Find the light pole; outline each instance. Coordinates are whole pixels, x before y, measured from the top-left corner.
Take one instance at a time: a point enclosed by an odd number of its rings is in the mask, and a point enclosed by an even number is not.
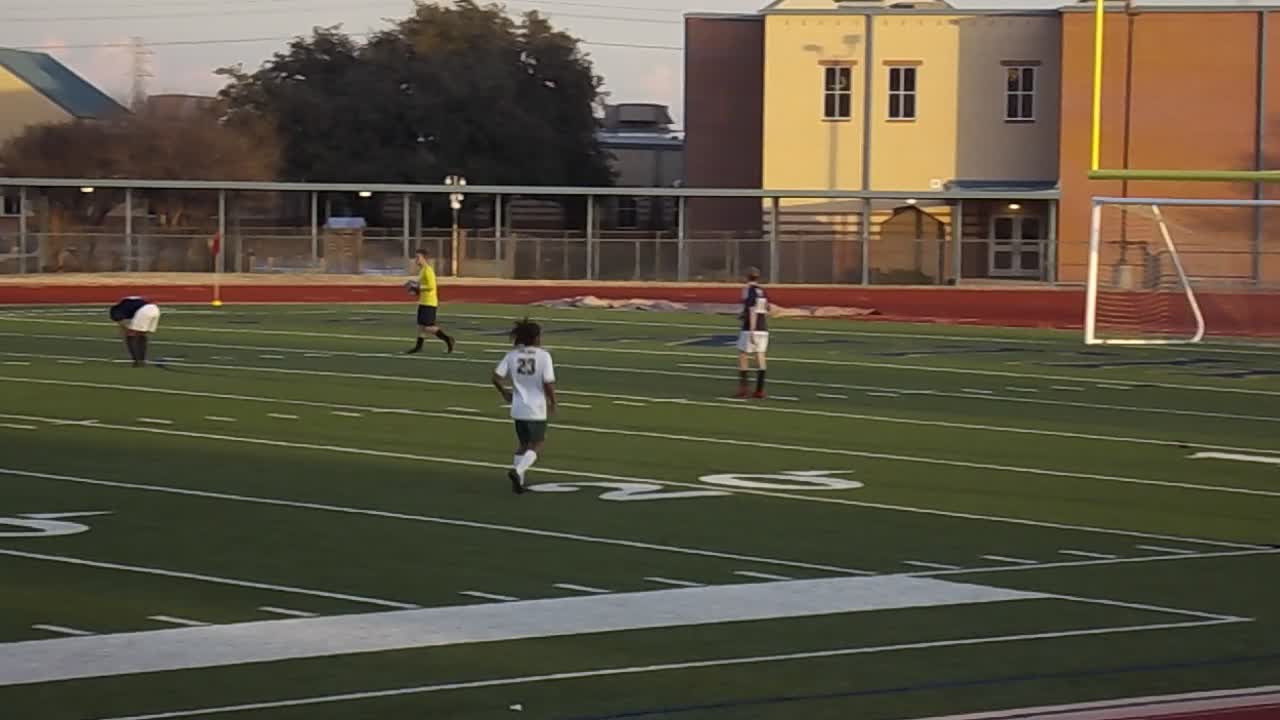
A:
[[[451,274],[455,277],[459,276],[460,264],[460,242],[459,219],[460,212],[465,195],[460,190],[466,187],[467,182],[464,176],[450,175],[444,179],[444,184],[459,190],[450,193],[449,197],[452,214],[451,239]]]

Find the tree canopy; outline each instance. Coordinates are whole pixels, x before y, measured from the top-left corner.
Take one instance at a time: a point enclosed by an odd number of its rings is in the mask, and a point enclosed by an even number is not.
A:
[[[228,122],[270,123],[282,147],[282,177],[287,180],[325,182],[401,182],[436,183],[449,174],[462,174],[473,184],[604,185],[612,182],[606,154],[597,143],[596,107],[601,98],[601,81],[580,49],[578,40],[556,29],[535,11],[513,20],[501,5],[480,6],[472,0],[459,0],[451,6],[418,3],[413,14],[361,43],[336,28],[317,28],[311,36],[297,38],[254,73],[236,67],[219,71],[230,79],[221,96],[229,108]]]

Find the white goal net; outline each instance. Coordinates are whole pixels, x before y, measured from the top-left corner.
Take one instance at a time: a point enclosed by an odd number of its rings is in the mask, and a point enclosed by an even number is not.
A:
[[[1267,219],[1280,219],[1280,202],[1263,200],[1095,198],[1089,247],[1084,337],[1087,344],[1172,344],[1201,342],[1207,337],[1275,335],[1280,284],[1275,282],[1280,256],[1271,250]]]

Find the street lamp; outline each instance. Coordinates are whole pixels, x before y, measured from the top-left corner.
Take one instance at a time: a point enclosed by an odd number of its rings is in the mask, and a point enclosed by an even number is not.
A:
[[[460,262],[460,254],[459,250],[460,242],[459,217],[465,195],[461,191],[467,184],[466,178],[458,175],[449,175],[444,180],[444,185],[457,189],[449,194],[449,198],[452,215],[451,240],[451,274],[455,277],[459,276]]]

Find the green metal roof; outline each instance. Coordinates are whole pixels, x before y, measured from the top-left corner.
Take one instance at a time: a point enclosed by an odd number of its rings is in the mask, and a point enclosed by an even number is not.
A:
[[[0,48],[0,65],[64,110],[76,119],[106,119],[128,112],[125,108],[100,90],[48,54]]]

